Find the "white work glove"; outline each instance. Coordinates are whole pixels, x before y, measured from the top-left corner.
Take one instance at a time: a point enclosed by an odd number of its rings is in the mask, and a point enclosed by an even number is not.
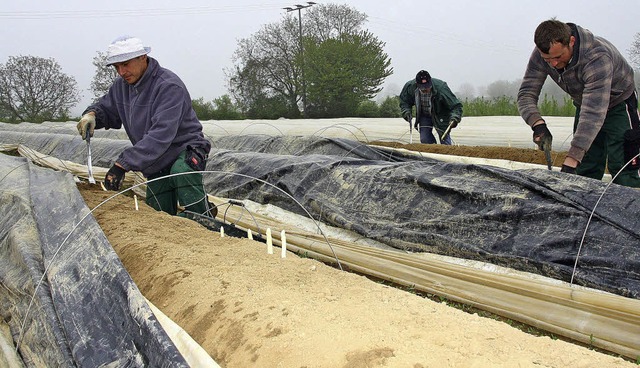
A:
[[[94,131],[96,124],[95,115],[92,113],[85,113],[82,117],[78,123],[77,126],[78,131],[84,141],[86,139],[87,130],[90,137],[93,137]]]

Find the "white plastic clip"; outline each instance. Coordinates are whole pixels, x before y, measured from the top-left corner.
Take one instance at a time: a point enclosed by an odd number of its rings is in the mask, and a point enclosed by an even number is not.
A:
[[[286,236],[284,228],[281,232],[281,244],[282,242],[281,251],[281,258],[286,258]]]
[[[272,239],[271,230],[272,229],[268,228],[266,230],[266,236],[267,250],[268,254],[273,254],[273,248]]]

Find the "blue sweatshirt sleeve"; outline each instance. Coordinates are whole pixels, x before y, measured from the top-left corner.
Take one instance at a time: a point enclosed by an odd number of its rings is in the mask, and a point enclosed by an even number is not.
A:
[[[118,82],[123,82],[116,80],[109,90],[106,95],[103,96],[84,110],[83,115],[90,111],[94,111],[96,118],[96,129],[118,129],[122,127],[122,122],[117,109],[116,96],[119,90],[117,87]]]

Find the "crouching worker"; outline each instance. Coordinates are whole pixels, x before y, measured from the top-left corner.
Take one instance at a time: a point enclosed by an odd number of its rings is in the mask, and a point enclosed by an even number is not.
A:
[[[108,66],[113,66],[119,75],[112,84],[107,94],[86,109],[76,128],[85,140],[87,135],[93,136],[94,129],[119,129],[123,126],[133,146],[124,150],[107,173],[104,183],[108,190],[120,191],[126,171],[139,171],[149,180],[170,176],[164,179],[152,181],[147,184],[146,203],[156,209],[176,216],[179,202],[187,211],[214,217],[205,193],[202,174],[211,145],[204,136],[202,126],[193,109],[190,96],[184,84],[176,74],[160,66],[158,61],[146,55],[151,51],[137,38],[126,36],[117,39],[108,46],[106,62]],[[191,172],[195,174],[172,175]]]
[[[406,82],[399,96],[399,104],[403,118],[411,124],[413,106],[416,106],[416,119],[413,127],[420,132],[420,142],[424,144],[433,144],[437,143],[432,131],[435,129],[441,144],[452,145],[452,140],[450,135],[451,129],[456,128],[462,118],[463,106],[444,81],[431,77],[427,71],[422,70],[417,73],[416,78]]]

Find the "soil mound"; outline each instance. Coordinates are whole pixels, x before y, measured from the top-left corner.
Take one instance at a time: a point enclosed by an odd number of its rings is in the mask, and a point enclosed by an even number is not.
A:
[[[412,144],[406,144],[395,142],[375,141],[368,144],[395,148],[399,148],[417,152],[422,152],[449,155],[493,159],[499,159],[543,165],[547,164],[544,152],[539,150],[522,148],[490,146],[473,146],[451,145],[427,144],[416,143]],[[551,151],[552,166],[561,167],[567,152],[563,151]]]

